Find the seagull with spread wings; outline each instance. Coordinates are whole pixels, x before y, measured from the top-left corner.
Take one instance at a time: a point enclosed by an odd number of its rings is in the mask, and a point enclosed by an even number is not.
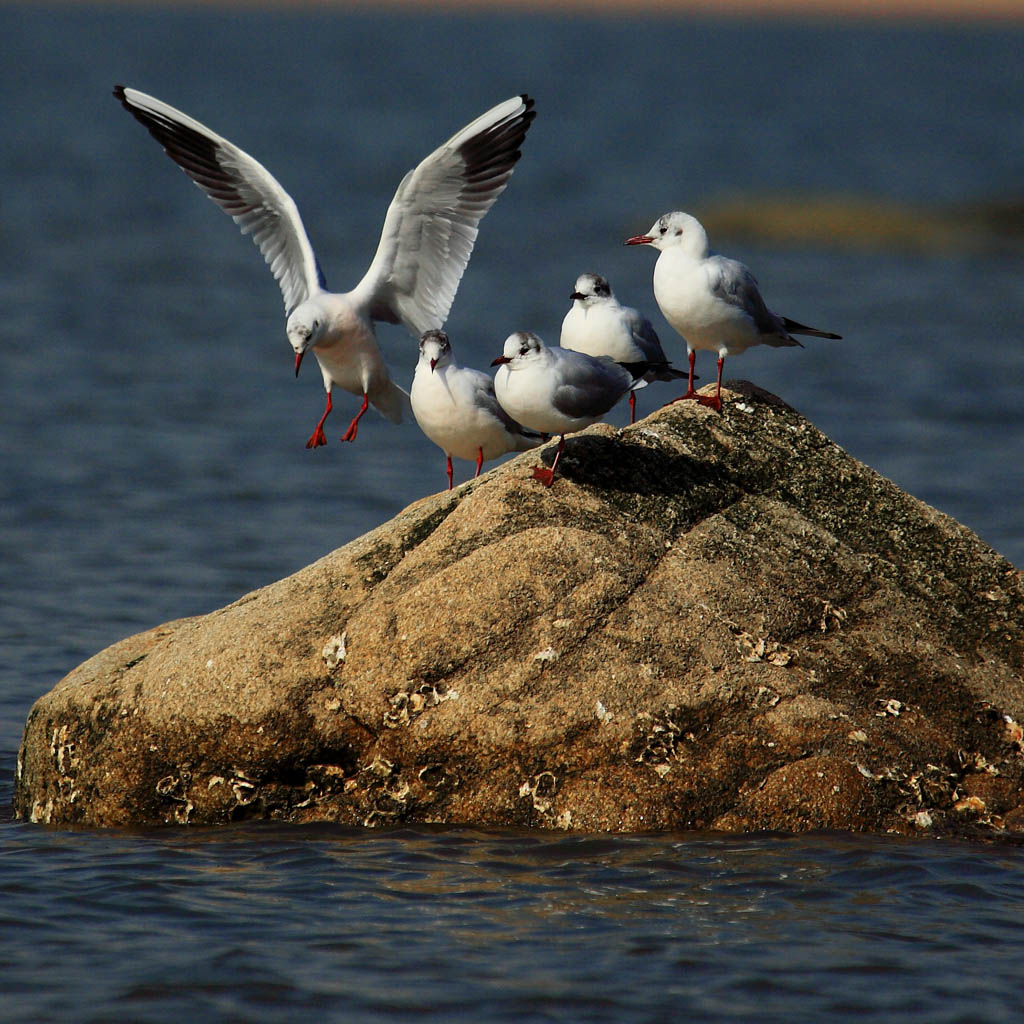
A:
[[[118,85],[113,94],[149,132],[201,190],[235,220],[243,232],[252,236],[282,289],[287,316],[286,333],[295,354],[295,375],[306,353],[312,350],[320,366],[326,392],[326,407],[306,445],[310,449],[327,443],[322,426],[332,410],[332,390],[336,386],[362,398],[362,405],[341,440],[355,441],[360,418],[371,403],[392,422],[401,422],[410,407],[408,394],[393,383],[375,338],[375,322],[402,323],[416,337],[443,326],[473,248],[481,220],[505,189],[534,114],[534,101],[526,95],[512,97],[473,120],[404,176],[388,209],[377,251],[364,277],[350,292],[338,293],[329,291],[294,201],[259,161],[194,119],[150,95]]]

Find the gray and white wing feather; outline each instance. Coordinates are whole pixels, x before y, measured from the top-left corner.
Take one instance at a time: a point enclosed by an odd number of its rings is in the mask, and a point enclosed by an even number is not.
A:
[[[533,100],[526,95],[510,98],[479,117],[438,148],[404,177],[388,209],[378,248],[369,269],[353,293],[374,319],[403,323],[417,336],[428,330],[440,328],[445,321],[477,237],[479,223],[503,191],[521,154],[520,147],[535,115]]]
[[[558,384],[552,394],[552,404],[563,415],[574,418],[588,418],[602,415],[613,407],[637,382],[631,373],[608,357],[593,358],[570,350],[550,349],[556,355],[556,371],[558,375]]]
[[[715,254],[705,261],[711,290],[720,299],[739,308],[751,318],[758,331],[765,335],[787,335],[782,320],[768,308],[762,297],[755,277],[745,265],[735,260]],[[800,344],[793,339],[792,344]]]
[[[628,311],[633,314],[631,325],[632,336],[648,362],[655,363],[667,363],[668,359],[663,349],[660,339],[649,320],[641,315],[638,311],[631,309]]]
[[[286,309],[289,313],[312,293],[326,286],[295,203],[265,167],[238,147],[189,116],[160,100],[134,89],[116,85],[114,95],[163,147],[168,155],[206,195],[228,213],[244,233],[251,235],[281,288]]]
[[[483,409],[501,423],[511,434],[524,434],[524,428],[508,414],[498,401],[496,396],[493,378],[488,374],[478,370],[463,369],[472,385],[472,400],[477,407]]]

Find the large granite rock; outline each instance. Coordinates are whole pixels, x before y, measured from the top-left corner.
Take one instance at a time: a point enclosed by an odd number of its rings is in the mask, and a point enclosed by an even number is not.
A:
[[[169,623],[127,639],[85,662],[36,703],[27,722],[16,782],[16,813],[32,821],[105,825],[223,822],[252,817],[356,823],[441,822],[599,830],[832,828],[923,833],[1024,828],[1024,600],[1021,574],[968,531],[851,458],[786,404],[747,385],[734,384],[722,416],[689,402],[673,405],[622,431],[601,425],[568,440],[557,484],[549,491],[528,478],[538,453],[528,453],[455,491],[425,498],[376,530],[289,577],[211,614]]]

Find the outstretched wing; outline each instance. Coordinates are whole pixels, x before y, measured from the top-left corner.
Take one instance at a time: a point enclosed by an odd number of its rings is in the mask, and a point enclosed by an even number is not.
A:
[[[502,193],[521,154],[520,147],[535,115],[533,100],[523,94],[500,103],[457,133],[404,177],[389,207],[375,258],[352,295],[374,319],[403,323],[418,337],[427,330],[439,329],[446,319],[476,239],[480,221]]]
[[[114,95],[163,147],[170,158],[179,165],[198,187],[233,218],[244,234],[250,234],[266,260],[281,288],[288,314],[312,293],[326,285],[294,202],[272,175],[255,159],[233,144],[182,112],[147,94],[118,85],[114,89]]]

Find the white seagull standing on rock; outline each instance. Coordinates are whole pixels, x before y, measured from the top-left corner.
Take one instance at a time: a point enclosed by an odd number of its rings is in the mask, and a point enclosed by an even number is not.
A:
[[[738,355],[753,345],[764,344],[775,347],[801,346],[793,333],[838,340],[840,335],[819,330],[778,315],[768,308],[749,269],[738,261],[709,252],[707,233],[697,219],[687,213],[676,211],[661,216],[648,233],[626,239],[626,245],[650,245],[660,251],[654,270],[654,295],[665,318],[687,343],[690,376],[687,393],[676,400],[691,399],[720,411],[722,371],[726,355]],[[696,349],[717,351],[718,387],[715,396],[698,396],[693,387],[693,373]]]
[[[562,323],[560,347],[597,357],[606,356],[621,364],[648,364],[643,376],[646,381],[669,381],[686,378],[687,374],[671,366],[651,323],[635,309],[621,305],[614,295],[607,279],[600,275],[585,272],[578,277],[570,297],[572,304]],[[635,392],[629,392],[630,422],[635,422]]]
[[[362,405],[341,440],[355,441],[359,421],[370,402],[392,422],[399,423],[410,406],[408,394],[392,382],[375,337],[374,321],[404,324],[417,338],[425,331],[443,326],[477,237],[479,222],[502,193],[521,154],[520,148],[534,115],[534,101],[525,95],[509,98],[470,123],[404,176],[388,209],[376,254],[363,279],[349,293],[330,293],[293,199],[257,160],[192,118],[156,98],[134,89],[116,86],[113,95],[140,121],[197,186],[232,217],[244,233],[251,234],[282,289],[287,316],[286,333],[294,351],[296,376],[305,353],[312,349],[320,366],[326,392],[326,408],[306,446],[311,449],[327,443],[322,426],[332,409],[332,390],[336,385],[362,398]]]
[[[499,402],[508,413],[526,427],[547,434],[560,434],[560,440],[551,468],[535,467],[532,476],[548,487],[552,486],[557,465],[565,443],[565,434],[581,430],[600,420],[614,405],[635,388],[647,386],[642,377],[643,369],[637,374],[607,357],[597,358],[567,349],[547,347],[535,333],[515,332],[506,339],[502,355],[491,362],[499,368],[495,377],[495,390]]]
[[[523,429],[498,403],[492,378],[482,371],[459,366],[454,358],[448,337],[443,331],[433,330],[424,333],[420,341],[420,353],[410,393],[412,408],[416,421],[426,436],[445,452],[447,460],[448,489],[453,487],[452,456],[477,463],[474,477],[479,476],[483,462],[509,453],[531,450],[543,441],[542,435]]]

